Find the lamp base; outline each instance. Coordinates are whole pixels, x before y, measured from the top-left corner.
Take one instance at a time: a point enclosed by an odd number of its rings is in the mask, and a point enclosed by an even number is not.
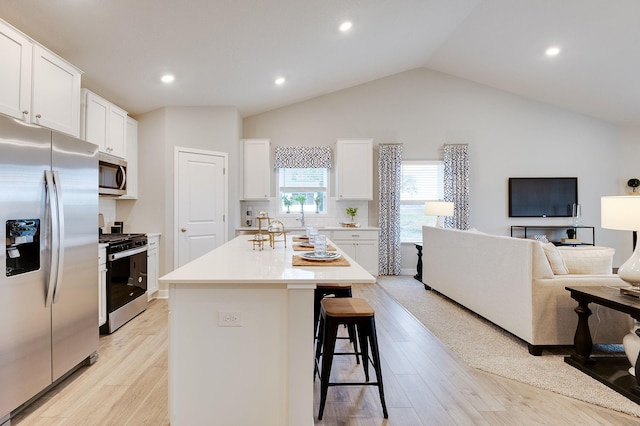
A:
[[[628,370],[629,374],[635,376],[635,367],[640,351],[640,337],[636,334],[636,330],[640,328],[640,322],[634,319],[634,325],[630,332],[623,337],[623,346],[627,357],[631,365],[631,366]]]
[[[632,255],[623,265],[619,267],[618,272],[618,276],[624,281],[635,287],[640,287],[640,244],[636,244],[635,250]]]

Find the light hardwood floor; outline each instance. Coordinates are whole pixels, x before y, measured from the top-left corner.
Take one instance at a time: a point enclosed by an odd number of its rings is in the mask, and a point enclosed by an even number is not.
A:
[[[376,311],[376,322],[382,360],[382,368],[389,419],[383,419],[377,389],[373,387],[334,387],[329,390],[323,421],[314,420],[316,425],[558,425],[639,425],[639,419],[578,401],[543,390],[471,369],[462,362],[379,286],[375,285],[354,285],[354,296],[366,298]],[[147,311],[110,336],[101,336],[98,362],[90,367],[84,367],[30,406],[13,421],[15,425],[169,425],[167,406],[167,300],[154,300]],[[338,357],[333,371],[339,380],[360,377],[362,368],[354,364],[353,357]],[[319,396],[319,380],[315,380],[315,417]],[[203,419],[203,425],[216,425],[215,419]]]

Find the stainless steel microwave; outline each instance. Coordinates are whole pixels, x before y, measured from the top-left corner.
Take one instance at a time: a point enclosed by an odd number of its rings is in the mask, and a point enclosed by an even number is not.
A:
[[[99,159],[99,194],[113,196],[126,195],[127,173],[127,162],[123,159],[106,154],[100,152]]]

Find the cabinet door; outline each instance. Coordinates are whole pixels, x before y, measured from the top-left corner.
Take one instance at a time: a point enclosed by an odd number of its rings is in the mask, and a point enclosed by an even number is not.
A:
[[[126,140],[127,118],[127,112],[110,103],[107,137],[107,150],[112,155],[125,158],[126,154]]]
[[[106,255],[106,251],[103,247],[99,251],[98,290],[98,326],[101,326],[106,323],[107,316],[106,301],[106,282],[107,278]]]
[[[336,185],[337,199],[342,200],[352,199],[355,200],[372,200],[373,196],[373,147],[371,138],[366,140],[338,140],[336,146]]]
[[[75,136],[79,138],[80,120],[80,91],[81,75],[77,69],[59,57],[37,45],[34,47],[33,64],[33,85],[31,122]]]
[[[269,140],[263,139],[248,139],[244,141],[244,200],[259,199],[267,199],[270,195],[270,181],[271,171],[269,166],[270,160],[270,149]]]
[[[153,295],[157,292],[159,288],[158,283],[158,249],[153,249],[147,251],[147,297],[149,300],[153,298]]]
[[[84,91],[84,102],[83,139],[98,145],[101,152],[109,153],[107,149],[107,127],[109,115],[109,102],[89,91]]]
[[[0,56],[2,60],[2,66],[0,66],[0,113],[20,119],[28,120],[30,111],[31,94],[32,54],[33,45],[30,40],[17,31],[5,25],[0,22]]]
[[[127,117],[126,144],[126,154],[125,159],[127,162],[127,194],[118,198],[125,199],[138,199],[138,145],[137,140],[138,122],[130,117]]]
[[[356,245],[356,254],[357,258],[356,260],[363,268],[369,272],[374,275],[378,275],[378,245],[377,241],[363,240],[355,243]]]
[[[147,296],[148,300],[152,299],[154,294],[159,290],[159,285],[158,281],[159,275],[159,241],[160,237],[158,236],[148,237],[147,267]]]

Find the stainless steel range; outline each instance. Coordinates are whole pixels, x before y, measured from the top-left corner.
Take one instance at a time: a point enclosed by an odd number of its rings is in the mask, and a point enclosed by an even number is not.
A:
[[[145,234],[104,234],[99,237],[99,242],[108,244],[106,251],[107,257],[107,279],[106,286],[107,322],[99,328],[102,334],[110,334],[146,309],[147,305],[147,238]]]

